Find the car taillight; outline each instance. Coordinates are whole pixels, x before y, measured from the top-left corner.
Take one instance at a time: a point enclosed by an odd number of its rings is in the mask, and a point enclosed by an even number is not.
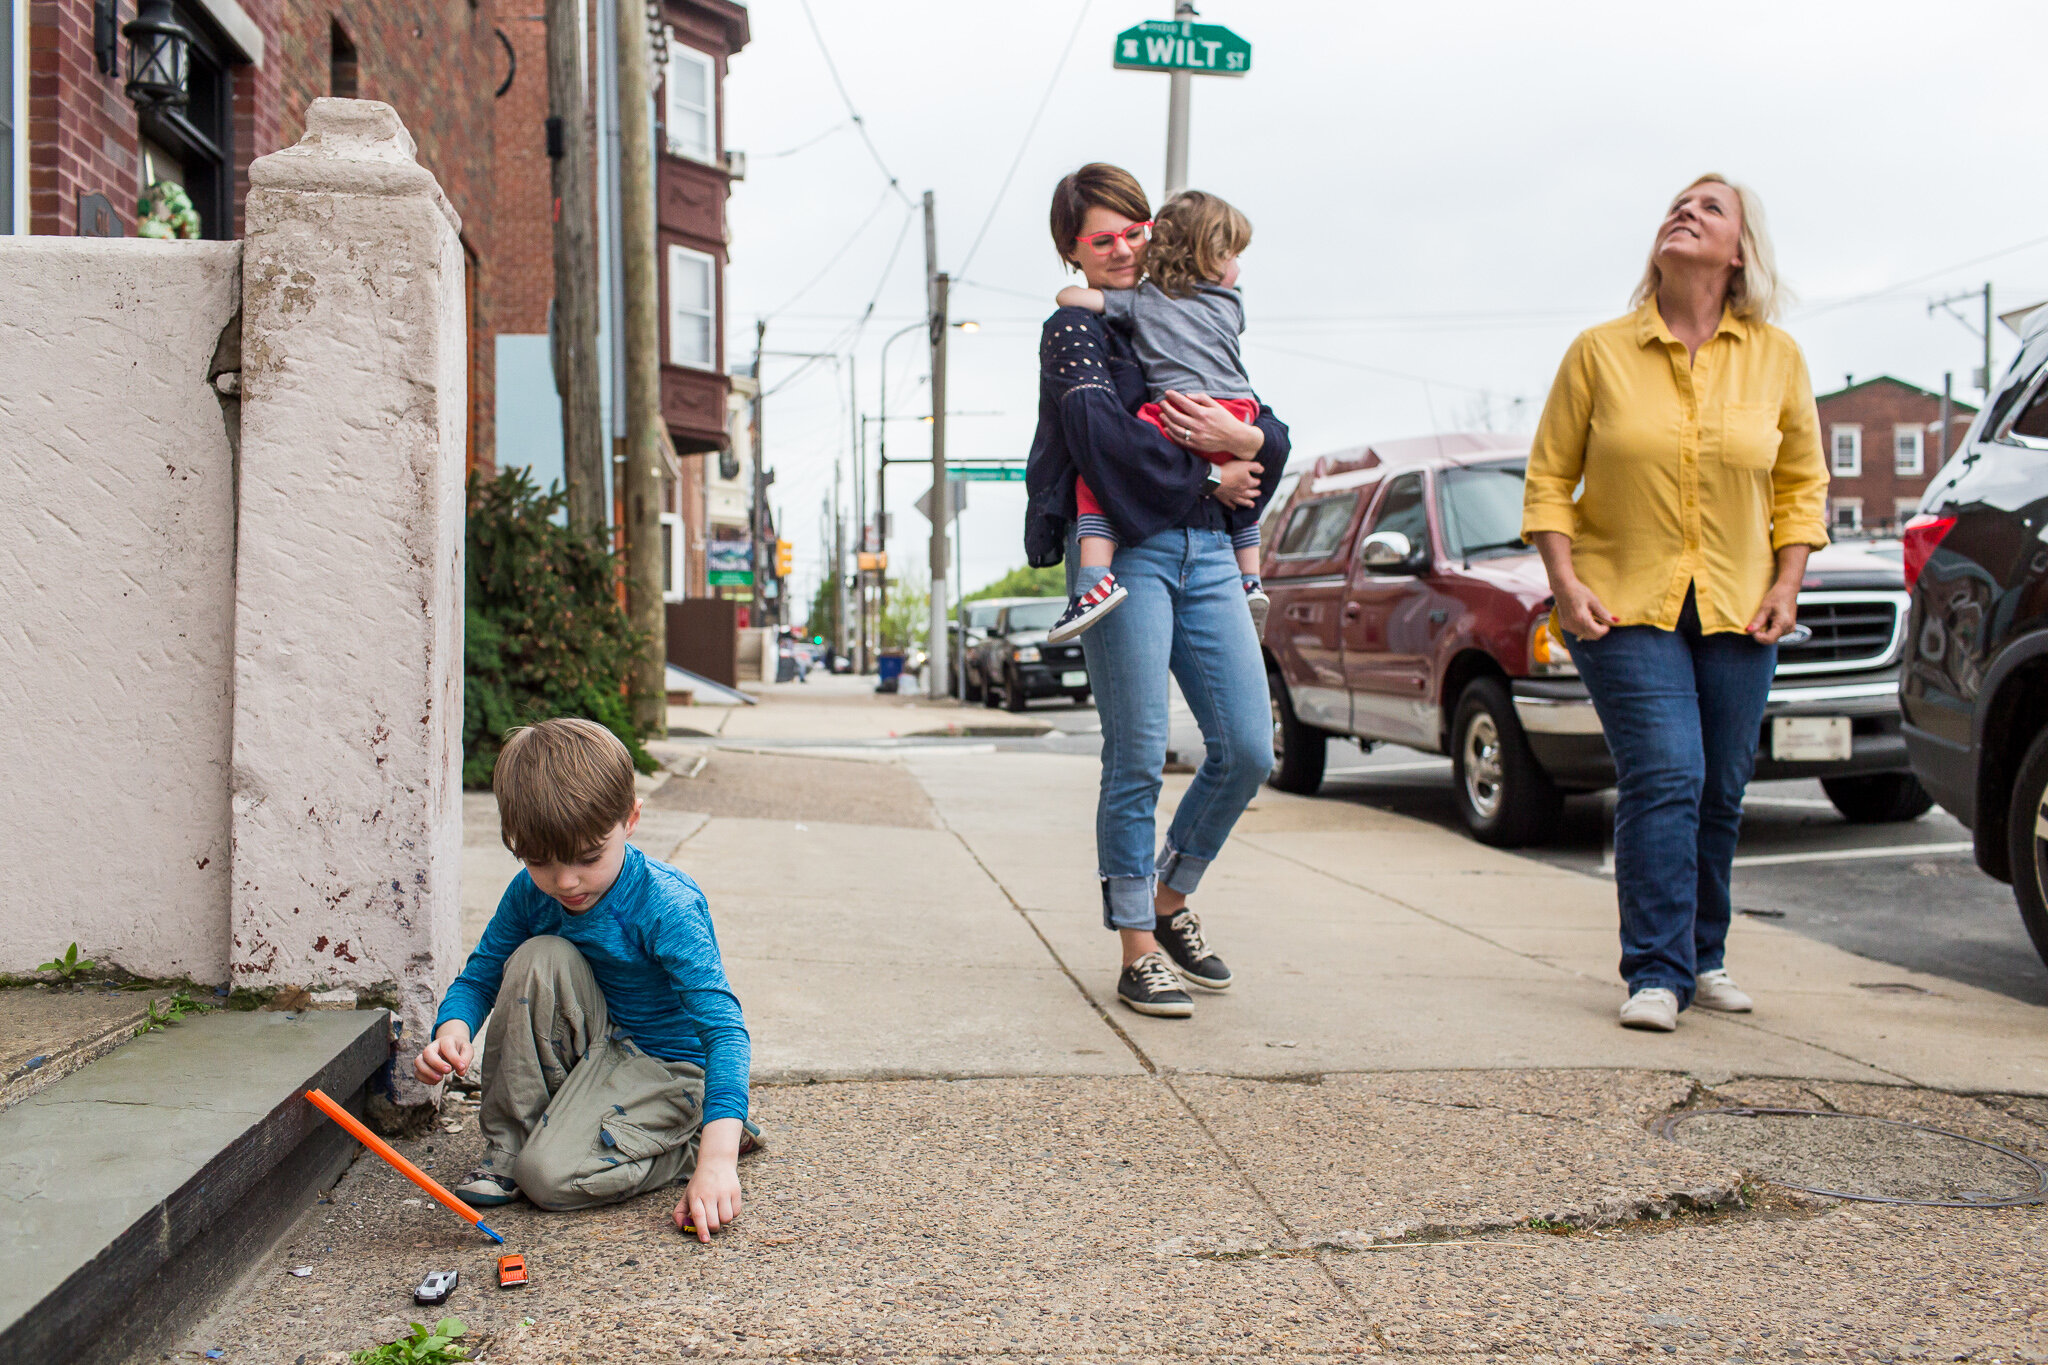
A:
[[[1919,514],[1910,519],[1901,532],[1903,573],[1906,589],[1911,591],[1939,543],[1956,523],[1957,518],[1951,516],[1938,518],[1928,514]]]

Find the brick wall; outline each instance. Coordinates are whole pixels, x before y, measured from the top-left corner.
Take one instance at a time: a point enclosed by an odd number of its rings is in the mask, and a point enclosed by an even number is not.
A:
[[[1816,398],[1821,437],[1831,468],[1830,521],[1841,498],[1860,498],[1862,523],[1865,530],[1894,529],[1899,521],[1898,501],[1917,501],[1941,463],[1941,445],[1936,431],[1940,418],[1940,396],[1888,377],[1879,377]],[[1834,427],[1861,425],[1861,473],[1853,476],[1834,472]],[[1900,474],[1895,465],[1894,429],[1902,425],[1917,426],[1922,432],[1923,455],[1920,475]],[[1953,454],[1976,409],[1959,402],[1952,405],[1951,429],[1945,449]]]
[[[101,76],[93,50],[93,15],[90,0],[33,0],[28,15],[29,226],[32,234],[75,234],[78,198],[87,192],[106,194],[126,232],[133,231],[139,184],[136,108],[122,94],[123,75]],[[132,7],[123,5],[122,22],[133,17]]]
[[[540,0],[525,0],[526,13],[505,13],[498,22],[517,54],[517,74],[505,96],[495,102],[494,125],[496,172],[494,183],[494,317],[501,332],[536,335],[546,331],[548,306],[554,294],[551,204],[551,168],[546,154],[545,121],[548,112],[546,38]]]

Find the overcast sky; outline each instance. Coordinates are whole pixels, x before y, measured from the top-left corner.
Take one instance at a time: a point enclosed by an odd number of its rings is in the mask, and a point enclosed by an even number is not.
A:
[[[1928,301],[1991,281],[1999,311],[2048,298],[2048,239],[2048,205],[2035,101],[2048,5],[1805,0],[1681,7],[1625,3],[1382,5],[1330,0],[1215,1],[1200,18],[1234,28],[1253,45],[1246,78],[1194,78],[1190,181],[1242,207],[1256,230],[1244,263],[1245,363],[1260,394],[1293,427],[1296,461],[1377,438],[1482,425],[1532,426],[1562,352],[1578,330],[1624,311],[1657,221],[1673,192],[1707,169],[1751,183],[1766,203],[1782,272],[1801,300],[1782,322],[1804,348],[1819,392],[1881,372],[1938,390],[1947,370],[1966,401],[1981,342]],[[982,323],[951,346],[950,409],[949,439],[954,457],[1025,457],[1035,423],[1037,333],[1063,277],[1046,229],[1047,196],[1059,175],[1090,159],[1125,164],[1157,198],[1162,183],[1167,77],[1111,69],[1113,35],[1142,19],[1169,17],[1164,1],[810,0],[819,30],[872,141],[909,200],[937,192],[939,265],[956,276],[952,316]],[[729,66],[726,142],[749,158],[730,205],[729,356],[746,359],[765,313],[769,351],[855,350],[861,412],[877,413],[880,344],[923,309],[922,229],[854,130],[799,0],[764,0],[751,6],[752,42]],[[846,369],[769,356],[766,418],[766,450],[806,598],[823,571],[819,508],[850,442]],[[1021,562],[1022,485],[978,484],[964,522],[965,584],[975,588]],[[892,564],[924,563],[928,526],[909,505],[931,482],[922,469],[891,472]],[[914,334],[891,348],[889,412],[928,412],[924,348]],[[890,455],[928,455],[928,427],[896,422]],[[1057,70],[1049,104],[1026,146],[1025,133]],[[989,216],[1021,145],[1014,182]]]

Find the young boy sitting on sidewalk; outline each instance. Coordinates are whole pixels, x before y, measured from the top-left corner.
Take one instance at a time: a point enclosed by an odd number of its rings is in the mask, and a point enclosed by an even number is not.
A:
[[[748,1120],[749,1035],[722,966],[705,895],[689,877],[627,844],[642,814],[629,752],[612,733],[588,719],[555,719],[511,732],[498,758],[493,781],[506,847],[526,865],[510,884],[461,975],[451,984],[414,1073],[426,1085],[470,1069],[475,1032],[489,1015],[480,1124],[486,1144],[482,1163],[455,1192],[474,1207],[505,1204],[523,1194],[543,1209],[566,1210],[616,1202],[689,1178],[673,1218],[705,1241],[743,1207],[736,1158],[759,1145],[759,1131]]]

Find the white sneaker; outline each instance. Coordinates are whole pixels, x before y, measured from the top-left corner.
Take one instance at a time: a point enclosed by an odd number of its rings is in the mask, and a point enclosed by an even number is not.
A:
[[[1653,987],[1635,991],[1621,1008],[1618,1019],[1623,1027],[1666,1032],[1676,1031],[1679,1002],[1674,992],[1665,988]]]
[[[1733,982],[1726,968],[1700,974],[1696,981],[1694,1004],[1704,1008],[1726,1012],[1746,1013],[1753,1009],[1753,999]]]

